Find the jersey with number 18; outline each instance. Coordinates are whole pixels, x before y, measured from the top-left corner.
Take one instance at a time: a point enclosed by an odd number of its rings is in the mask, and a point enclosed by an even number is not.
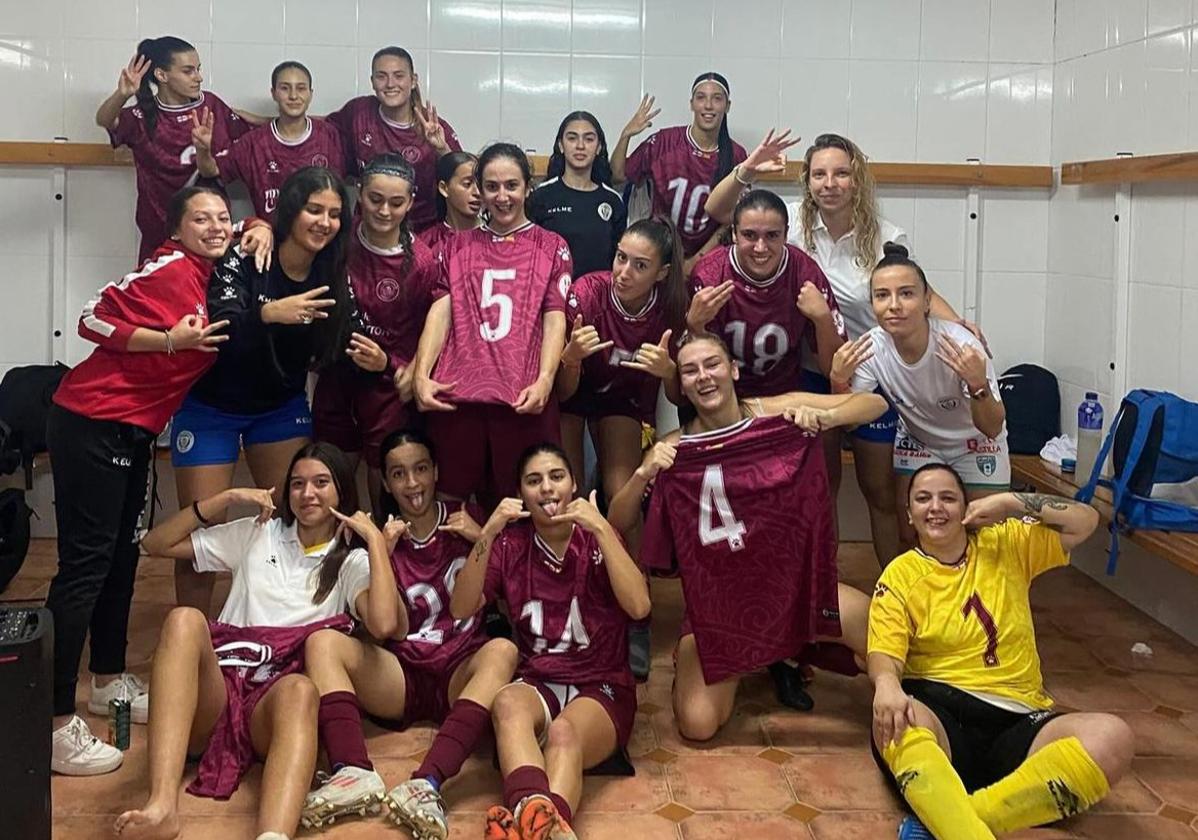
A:
[[[562,237],[530,223],[514,231],[501,235],[485,227],[459,233],[449,247],[434,298],[450,296],[452,317],[450,332],[432,375],[436,381],[454,386],[445,396],[450,403],[488,403],[512,405],[521,390],[533,383],[539,372],[544,314],[551,311],[564,312],[572,275],[570,252]]]

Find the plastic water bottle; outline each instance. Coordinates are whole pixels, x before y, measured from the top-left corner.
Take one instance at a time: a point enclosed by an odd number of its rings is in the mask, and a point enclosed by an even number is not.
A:
[[[1089,480],[1102,443],[1103,433],[1103,409],[1097,398],[1097,392],[1086,392],[1084,401],[1078,406],[1078,438],[1076,468],[1077,483],[1083,484]]]

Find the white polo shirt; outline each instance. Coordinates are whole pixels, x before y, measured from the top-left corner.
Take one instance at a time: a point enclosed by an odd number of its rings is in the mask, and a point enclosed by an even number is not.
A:
[[[331,542],[318,552],[306,555],[298,537],[295,523],[287,527],[278,518],[261,525],[251,517],[194,531],[191,536],[195,569],[200,572],[231,571],[233,576],[228,598],[219,616],[218,621],[242,627],[261,626],[278,627],[301,626],[353,610],[353,602],[370,584],[369,555],[361,547],[351,550],[340,568],[337,581],[328,596],[320,604],[312,603],[318,584],[320,563],[336,542]]]
[[[886,219],[878,218],[879,234],[875,263],[864,267],[857,264],[855,230],[849,231],[834,242],[821,216],[818,212],[813,229],[814,251],[808,251],[803,240],[800,216],[801,202],[788,202],[789,241],[806,252],[815,260],[829,280],[845,322],[849,339],[854,340],[878,325],[872,309],[869,281],[873,266],[883,257],[883,245],[889,241],[910,248],[907,233]]]

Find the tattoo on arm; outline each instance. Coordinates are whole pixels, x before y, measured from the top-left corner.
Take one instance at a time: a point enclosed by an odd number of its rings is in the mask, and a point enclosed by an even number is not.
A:
[[[486,538],[480,538],[473,548],[470,557],[471,563],[479,563],[488,554],[490,545],[490,540]]]
[[[1074,500],[1059,496],[1039,493],[1015,493],[1015,497],[1024,505],[1026,511],[1039,516],[1047,506],[1048,510],[1065,511],[1075,504]]]

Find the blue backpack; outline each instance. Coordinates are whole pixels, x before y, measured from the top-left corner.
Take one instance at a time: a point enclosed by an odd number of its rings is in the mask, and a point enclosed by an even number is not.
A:
[[[1089,479],[1076,495],[1077,500],[1090,502],[1098,485],[1112,489],[1114,514],[1110,527],[1111,539],[1107,574],[1114,574],[1117,560],[1119,533],[1137,529],[1192,532],[1198,531],[1198,508],[1162,499],[1151,498],[1154,485],[1186,482],[1198,476],[1198,405],[1166,392],[1137,389],[1126,394],[1100,451]],[[1113,479],[1100,478],[1102,466],[1113,450]]]

